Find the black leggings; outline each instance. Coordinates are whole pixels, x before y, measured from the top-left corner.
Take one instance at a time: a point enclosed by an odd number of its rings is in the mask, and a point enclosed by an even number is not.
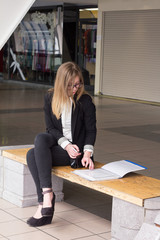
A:
[[[41,133],[36,136],[35,141],[34,143],[35,147],[29,150],[27,154],[27,163],[30,171],[35,183],[37,191],[38,198],[38,202],[43,202],[42,188],[52,188],[51,175],[52,166],[63,166],[70,165],[70,159],[68,154],[67,151],[62,148],[58,145],[56,140],[51,134],[47,133]]]

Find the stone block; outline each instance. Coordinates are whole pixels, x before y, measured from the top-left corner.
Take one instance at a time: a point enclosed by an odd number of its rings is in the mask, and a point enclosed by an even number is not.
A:
[[[154,223],[160,226],[160,211],[155,218]]]
[[[23,164],[4,157],[4,181],[3,198],[9,201],[18,206],[23,207],[29,206],[37,204],[37,198],[35,186],[32,178],[30,174],[27,166]]]
[[[145,223],[144,222],[138,233],[134,239],[135,240],[160,240],[160,229],[153,225]]]
[[[33,145],[20,145],[22,146],[17,146],[1,147],[0,150],[0,169],[1,173],[0,178],[0,196],[5,199],[16,205],[21,207],[25,207],[35,205],[37,204],[37,195],[35,185],[33,179],[27,166],[23,164],[5,157],[1,156],[3,150],[20,148],[24,148],[33,147]],[[63,188],[63,179],[60,178],[56,176],[52,175],[52,183],[53,189],[56,195],[56,201],[61,201],[64,199]]]
[[[0,152],[0,167],[3,167],[3,157]]]
[[[146,199],[144,202],[144,208],[147,209],[157,209],[155,210],[159,209],[160,211],[160,197],[156,197],[154,198]]]
[[[63,185],[63,179],[56,176],[52,174],[52,188],[56,196],[56,202],[59,202],[64,200]]]
[[[112,237],[119,240],[130,239],[134,239],[134,238],[138,232],[143,222],[144,216],[144,208],[125,201],[114,197],[113,199],[112,210]]]
[[[145,212],[144,222],[150,224],[152,224],[153,226],[156,217],[160,212],[160,210],[159,209],[155,210],[154,208],[154,210],[146,209],[145,210],[146,214]]]
[[[3,165],[4,163],[2,154],[3,150],[15,149],[20,148],[29,148],[34,146],[33,144],[31,145],[18,145],[8,146],[4,146],[0,147],[0,197],[2,197],[3,193],[3,187],[4,181],[3,183],[4,175],[4,167]]]
[[[144,202],[145,215],[144,220],[145,223],[152,224],[153,226],[154,222],[154,221],[156,217],[160,212],[160,197],[155,197],[157,198],[146,199]]]

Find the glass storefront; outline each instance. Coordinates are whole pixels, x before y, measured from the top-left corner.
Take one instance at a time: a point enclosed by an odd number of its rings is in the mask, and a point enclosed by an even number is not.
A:
[[[79,43],[78,62],[79,66],[81,66],[83,73],[85,77],[85,84],[89,86],[93,86],[94,88],[95,74],[96,52],[96,48],[97,30],[97,16],[98,10],[96,9],[82,9],[80,10],[79,27]]]
[[[46,10],[32,11],[27,14],[14,32],[12,36],[4,48],[4,53],[3,60],[5,68],[4,71],[6,74],[9,67],[10,69],[9,79],[20,80],[43,83],[52,83],[54,78],[55,73],[62,62],[62,54],[63,20],[63,13],[61,7],[58,8],[51,10]],[[9,58],[6,57],[9,51]]]
[[[72,61],[77,62],[81,68],[84,77],[85,85],[93,86],[94,84],[96,53],[97,18],[97,10],[80,9],[72,6],[66,8],[65,5],[47,9],[31,9],[26,15],[3,48],[0,52],[0,61],[3,62],[3,66],[0,70],[3,74],[3,78],[6,79],[38,83],[49,84],[53,84],[58,67],[63,63],[61,62]]]

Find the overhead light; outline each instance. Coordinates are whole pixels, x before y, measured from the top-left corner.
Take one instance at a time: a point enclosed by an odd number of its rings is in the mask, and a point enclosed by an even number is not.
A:
[[[85,10],[90,11],[95,11],[99,9],[97,8],[86,8],[84,9],[80,9],[80,11],[87,11]]]

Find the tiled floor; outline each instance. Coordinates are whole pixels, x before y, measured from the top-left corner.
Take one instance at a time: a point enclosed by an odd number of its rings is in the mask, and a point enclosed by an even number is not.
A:
[[[65,240],[76,239],[91,240],[110,239],[110,221],[107,220],[74,206],[65,202],[60,202],[56,203],[55,215],[53,219],[52,224],[41,227],[34,228],[30,227],[26,224],[26,219],[33,215],[37,207],[20,208],[0,198],[0,240],[8,239],[11,240],[31,240],[29,239],[46,240],[54,239]]]
[[[142,174],[160,179],[159,169],[160,141],[160,107],[158,106],[129,101],[119,100],[115,99],[94,97],[97,110],[97,127],[98,131],[95,149],[95,160],[105,163],[122,159],[128,159],[144,165],[148,168]],[[65,181],[64,186],[65,201],[61,203],[56,203],[56,209],[54,218],[52,224],[41,228],[34,228],[28,227],[24,221],[34,213],[36,207],[24,208],[19,208],[1,199],[0,200],[0,240],[7,239],[20,240],[37,239],[41,240],[56,239],[77,239],[90,240],[111,239],[110,232],[110,227],[112,199],[105,195]],[[34,138],[37,133],[44,131],[43,98],[47,89],[43,87],[34,87],[30,85],[15,84],[7,82],[0,82],[0,146],[27,144],[33,144]]]

